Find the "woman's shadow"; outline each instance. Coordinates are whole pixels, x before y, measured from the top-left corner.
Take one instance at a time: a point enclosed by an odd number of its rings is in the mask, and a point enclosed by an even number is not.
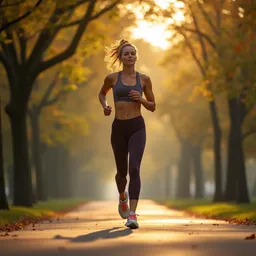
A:
[[[114,228],[104,230],[91,233],[90,233],[86,235],[82,235],[74,238],[75,237],[66,237],[58,235],[55,236],[54,239],[61,239],[68,240],[71,242],[91,242],[100,239],[112,239],[114,238],[127,236],[131,234],[132,232],[132,230],[130,229],[126,229],[116,230],[121,228],[117,227],[114,227]]]

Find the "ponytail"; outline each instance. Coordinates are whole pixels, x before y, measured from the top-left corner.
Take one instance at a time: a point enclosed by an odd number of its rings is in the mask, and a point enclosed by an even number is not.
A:
[[[125,46],[130,46],[134,47],[136,51],[137,51],[136,47],[131,44],[127,41],[123,39],[119,40],[117,40],[112,44],[110,46],[106,46],[105,49],[105,56],[104,61],[106,62],[107,68],[111,71],[120,71],[121,67],[121,59],[122,51]]]

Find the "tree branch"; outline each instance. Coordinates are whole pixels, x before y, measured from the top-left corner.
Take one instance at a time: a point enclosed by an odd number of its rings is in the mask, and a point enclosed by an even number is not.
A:
[[[45,51],[49,46],[52,42],[57,34],[58,30],[57,26],[56,28],[48,29],[53,25],[51,24],[56,24],[61,18],[61,14],[65,13],[65,9],[56,7],[44,28],[41,32],[38,38],[33,50],[30,55],[28,60],[29,64],[30,65],[34,65],[35,62],[37,62],[39,57],[42,56]]]
[[[11,4],[5,4],[1,5],[1,4],[3,1],[4,0],[0,1],[0,8],[13,7],[25,2],[27,0],[21,0],[15,3]]]
[[[8,63],[8,59],[2,51],[0,51],[0,61],[4,66],[6,70],[10,68],[9,64]]]
[[[180,32],[184,38],[187,45],[192,55],[192,56],[197,64],[203,76],[207,75],[206,74],[206,72],[202,64],[197,56],[193,47],[186,34],[182,31],[180,31]]]
[[[22,28],[18,28],[16,32],[19,42],[20,46],[20,63],[23,64],[25,63],[26,59],[27,42],[26,38],[25,37],[25,30]]]
[[[97,0],[92,0],[89,4],[89,5],[82,21],[79,25],[71,43],[68,48],[61,53],[46,61],[40,63],[40,65],[37,71],[38,73],[42,72],[50,67],[51,67],[64,60],[67,59],[72,56],[75,52],[81,38],[88,25],[89,22],[94,8]]]
[[[16,81],[14,81],[16,78],[17,80],[17,78],[14,72],[13,71],[13,67],[12,69],[11,65],[9,61],[9,58],[5,55],[6,54],[0,51],[0,60],[4,66],[8,77],[8,79],[10,82],[8,83],[10,87],[12,93],[14,90],[14,88],[13,87]]]
[[[12,31],[10,31],[6,30],[7,39],[10,40],[10,44],[9,42],[6,46],[6,50],[8,53],[8,57],[11,58],[12,61],[15,66],[15,68],[17,68],[19,64],[18,62],[18,58],[17,53],[14,42],[13,34]],[[4,42],[3,43],[4,45]]]
[[[90,20],[92,20],[96,19],[113,8],[122,0],[116,0],[115,2],[104,8],[100,11],[94,15],[92,16]]]
[[[216,21],[218,32],[221,28],[221,24],[222,18],[221,20],[222,16],[221,17],[222,13],[222,9],[224,2],[224,0],[220,0],[219,6],[218,7],[216,11],[217,21],[217,23]]]
[[[249,130],[243,134],[242,139],[244,140],[251,135],[255,133],[256,133],[256,129],[252,129],[250,130]]]
[[[202,3],[199,2],[201,1],[197,0],[197,5],[198,3],[199,8],[205,19],[214,32],[215,34],[220,35],[220,31],[217,28],[213,23],[212,21],[205,10]]]
[[[47,101],[51,93],[57,82],[60,72],[60,70],[58,70],[55,75],[54,78],[48,87],[44,95],[43,96],[41,101],[38,106],[39,109],[44,108],[42,107],[46,106]]]
[[[68,92],[65,92],[67,91],[62,90],[60,91],[59,92],[55,97],[50,100],[46,101],[42,106],[43,107],[50,106],[57,102],[61,96],[62,95]]]
[[[90,20],[91,21],[97,18],[113,8],[117,3],[121,1],[122,0],[116,0],[114,3],[103,9],[96,14],[91,17]],[[68,24],[64,24],[58,27],[61,28],[65,28],[73,26],[78,25],[82,22],[83,19],[79,19],[79,20],[74,21]]]
[[[198,39],[201,47],[203,59],[206,61],[204,62],[208,62],[208,55],[207,53],[205,44],[203,38],[202,40],[202,35],[199,33],[201,33],[197,19],[193,12],[192,8],[190,5],[190,9],[193,20],[195,25],[196,31],[198,31],[197,36],[198,34]]]
[[[1,25],[0,29],[0,33],[7,29],[8,28],[16,23],[17,23],[22,20],[29,16],[42,2],[44,0],[38,0],[36,4],[32,7],[32,9],[23,15],[16,19],[10,22],[6,22]]]
[[[33,50],[30,55],[29,60],[30,65],[34,65],[32,64],[39,61],[38,60],[42,55],[48,48],[49,47],[59,31],[61,26],[57,25],[57,24],[65,13],[69,11],[70,15],[74,12],[77,7],[89,1],[87,0],[81,0],[76,3],[75,4],[64,7],[56,7],[53,12],[47,23],[43,29],[41,31]],[[52,28],[53,24],[56,27]]]
[[[182,27],[182,29],[189,32],[196,33],[205,38],[215,51],[216,50],[217,50],[216,44],[214,43],[208,35],[200,31],[197,31],[197,30],[184,27]]]

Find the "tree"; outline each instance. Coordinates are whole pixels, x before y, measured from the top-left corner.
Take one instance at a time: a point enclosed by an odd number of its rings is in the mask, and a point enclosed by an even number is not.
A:
[[[50,14],[47,21],[39,32],[37,39],[31,52],[28,55],[27,48],[26,26],[21,24],[17,27],[10,29],[6,31],[6,41],[1,43],[2,49],[0,53],[0,60],[5,67],[9,82],[11,97],[9,104],[6,107],[6,111],[9,116],[11,122],[13,143],[14,167],[14,205],[32,206],[32,196],[31,175],[28,156],[28,151],[26,129],[26,115],[28,103],[33,86],[36,79],[40,73],[71,57],[75,52],[84,33],[91,22],[112,9],[120,2],[117,0],[108,5],[100,5],[101,0],[92,0],[90,2],[83,0],[79,1],[57,2],[54,6],[53,10]],[[54,40],[62,29],[77,26],[70,42],[69,46],[62,51],[45,60],[46,53],[51,47]],[[82,13],[81,18],[74,20],[69,20],[76,11],[78,7],[82,8]],[[19,46],[21,50],[18,52],[13,41],[15,36],[17,36]],[[99,2],[99,6],[95,5]],[[47,4],[46,8],[50,8]]]
[[[242,1],[198,1],[184,1],[185,11],[188,15],[186,21],[181,24],[171,24],[171,28],[181,33],[185,39],[190,49],[192,49],[192,43],[187,40],[190,38],[197,38],[197,44],[201,46],[203,65],[199,60],[194,52],[191,51],[197,63],[200,67],[206,82],[206,95],[210,95],[212,99],[211,103],[217,93],[224,92],[226,95],[229,108],[230,130],[228,144],[228,166],[226,184],[225,199],[229,201],[235,200],[240,203],[249,201],[245,171],[245,161],[242,140],[242,126],[244,118],[248,113],[250,109],[246,108],[245,101],[245,95],[248,95],[248,87],[245,86],[245,81],[250,84],[252,82],[250,78],[252,73],[251,65],[248,65],[248,57],[253,55],[253,40],[245,40],[248,47],[241,48],[241,39],[238,35],[254,36],[251,32],[245,29],[241,29],[243,23],[247,21],[247,17],[252,15],[255,6],[252,2],[246,3]],[[216,106],[210,104],[216,134],[219,142],[220,142],[220,127],[216,122]],[[217,142],[215,149],[219,156],[220,161],[220,143]],[[222,77],[222,82],[218,83],[212,76]],[[241,58],[240,51],[248,55]],[[238,37],[238,45],[236,40],[233,39]],[[219,174],[216,178],[221,177]],[[218,174],[222,173],[219,170]],[[210,49],[210,56],[208,53]]]
[[[9,206],[7,200],[5,190],[5,184],[4,167],[3,153],[2,130],[2,109],[1,98],[0,100],[0,210],[9,210]]]
[[[17,18],[18,17],[13,17],[14,15],[12,14],[17,13],[12,9],[16,8],[16,10],[19,6],[20,5],[25,2],[25,5],[27,1],[15,1],[14,3],[10,3],[11,1],[6,2],[8,1],[1,0],[0,3],[0,34],[5,30],[6,30],[13,25],[14,25],[17,23],[18,23],[27,17],[32,14],[32,12],[36,10],[39,7],[43,0],[37,0],[35,4],[31,7],[27,8],[29,10],[27,10]],[[9,16],[4,14],[10,14],[11,17],[7,17]],[[10,10],[5,10],[8,9]]]
[[[203,170],[201,160],[203,150],[203,145],[208,134],[208,128],[209,122],[208,113],[204,111],[206,102],[201,95],[193,95],[194,90],[200,82],[200,76],[197,67],[189,56],[184,56],[184,47],[172,47],[172,53],[167,56],[162,64],[164,65],[167,70],[172,70],[172,76],[165,82],[166,84],[165,92],[159,102],[160,106],[160,115],[169,115],[180,145],[180,154],[178,162],[178,171],[177,196],[181,198],[186,198],[190,197],[190,187],[192,175],[193,174],[196,186],[196,190],[195,197],[199,198],[203,196],[204,192]]]

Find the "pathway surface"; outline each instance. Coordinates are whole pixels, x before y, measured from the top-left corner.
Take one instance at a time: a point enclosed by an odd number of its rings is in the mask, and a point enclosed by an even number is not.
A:
[[[204,256],[256,256],[256,240],[245,240],[246,237],[256,233],[256,226],[251,226],[230,224],[226,222],[206,219],[194,218],[182,212],[171,210],[166,207],[149,200],[141,200],[138,209],[138,220],[140,225],[140,229],[132,230],[128,229],[124,226],[125,220],[121,219],[117,212],[117,203],[114,201],[96,201],[90,202],[80,207],[79,209],[51,222],[47,221],[42,223],[28,226],[26,229],[10,233],[10,236],[0,237],[0,255],[5,256],[40,256],[44,255],[51,256],[120,256]]]

